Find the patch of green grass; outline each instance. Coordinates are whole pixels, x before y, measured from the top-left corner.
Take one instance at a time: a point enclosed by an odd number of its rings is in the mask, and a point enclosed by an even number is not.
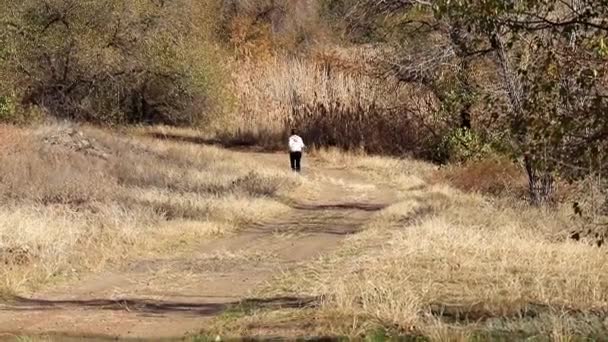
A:
[[[235,331],[238,326],[239,328],[239,322],[244,319],[255,314],[256,308],[254,304],[246,302],[243,302],[238,304],[230,306],[217,317],[213,319],[212,323],[209,325],[208,330],[203,330],[200,335],[196,337],[195,341],[199,342],[210,341],[216,341],[219,332],[230,331]]]
[[[228,321],[241,318],[247,316],[253,315],[256,310],[261,310],[253,303],[245,301],[231,306],[222,313],[219,317],[220,320],[226,320]]]
[[[388,332],[383,328],[376,328],[368,333],[365,339],[368,342],[384,342],[389,340],[390,336]]]
[[[186,339],[186,341],[193,342],[215,342],[219,340],[222,340],[220,336],[219,338],[219,335],[214,336],[210,335],[200,334],[202,335],[197,335],[190,338]]]
[[[401,335],[392,333],[388,330],[383,327],[378,327],[367,332],[364,339],[367,342],[385,342],[392,341],[415,342],[430,342],[430,339],[424,336],[416,335]]]

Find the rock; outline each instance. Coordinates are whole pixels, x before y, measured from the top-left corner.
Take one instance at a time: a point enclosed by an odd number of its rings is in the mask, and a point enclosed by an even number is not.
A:
[[[50,146],[61,147],[75,151],[84,153],[91,156],[103,159],[108,159],[109,153],[99,144],[93,139],[86,136],[84,133],[73,128],[67,128],[46,137],[42,137],[42,141]]]

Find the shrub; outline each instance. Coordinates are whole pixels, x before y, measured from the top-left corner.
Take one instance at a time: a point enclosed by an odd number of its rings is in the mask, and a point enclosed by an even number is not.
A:
[[[86,1],[60,0],[49,1],[28,0],[24,1],[9,1],[7,5],[11,17],[0,16],[0,22],[10,22],[2,39],[6,44],[4,62],[0,64],[0,74],[21,97],[17,100],[25,105],[41,107],[55,117],[104,123],[138,123],[198,124],[214,108],[216,96],[215,89],[221,87],[218,75],[210,65],[215,63],[212,51],[204,33],[207,28],[197,23],[198,15],[205,9],[204,5],[184,0],[165,2],[136,1],[131,6],[116,0]]]
[[[471,160],[465,163],[458,165],[454,165],[440,169],[435,175],[437,181],[446,181],[458,189],[469,192],[476,192],[498,196],[504,196],[511,195],[517,197],[522,197],[526,195],[527,185],[526,176],[523,168],[519,165],[506,157],[493,155],[483,159]]]
[[[18,105],[16,96],[0,96],[0,123],[14,124],[18,125],[38,122],[44,117],[44,111],[37,107],[22,107]]]
[[[252,171],[247,174],[247,175],[240,177],[233,182],[233,186],[234,190],[243,192],[249,195],[254,196],[271,196],[275,195],[280,188],[281,185],[279,180],[271,177],[266,177],[262,176]]]
[[[15,112],[15,105],[13,101],[14,100],[9,97],[5,96],[0,96],[0,121],[6,122],[11,121],[14,116]]]
[[[318,0],[295,0],[281,1],[263,0],[249,1],[215,0],[218,4],[217,10],[220,14],[218,38],[233,49],[237,57],[259,61],[268,60],[281,50],[288,53],[302,52],[314,42],[322,40],[329,34],[329,30],[320,17]]]
[[[459,163],[474,160],[479,160],[489,155],[493,151],[491,144],[485,142],[483,138],[470,129],[460,128],[452,131],[443,138],[437,147],[435,159],[441,162],[450,162]]]

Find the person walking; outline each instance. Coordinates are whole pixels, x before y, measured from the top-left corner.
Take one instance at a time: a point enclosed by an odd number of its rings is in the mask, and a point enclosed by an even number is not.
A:
[[[301,167],[302,151],[305,147],[304,143],[301,137],[297,135],[296,130],[292,130],[288,142],[290,154],[290,161],[292,170],[299,173],[301,171]]]

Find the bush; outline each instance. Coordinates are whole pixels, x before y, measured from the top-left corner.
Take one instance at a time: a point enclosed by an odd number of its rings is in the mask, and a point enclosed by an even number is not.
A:
[[[37,106],[56,117],[101,123],[136,123],[198,124],[216,107],[217,90],[221,85],[212,49],[205,34],[206,26],[198,24],[199,16],[205,9],[204,2],[195,5],[186,0],[163,2],[140,1],[126,9],[124,2],[111,0],[80,1],[66,0],[43,1],[39,0],[9,1],[7,7],[11,17],[3,18],[0,13],[0,22],[10,22],[2,40],[6,42],[4,62],[0,64],[0,74],[15,92],[23,95],[17,101],[27,106]]]
[[[219,40],[234,50],[236,58],[257,61],[266,61],[271,59],[279,53],[294,55],[307,52],[311,48],[316,46],[332,37],[337,37],[336,33],[337,29],[332,27],[331,20],[325,18],[326,6],[319,0],[280,1],[270,0],[243,1],[237,0],[211,0],[216,2],[219,22],[216,26]]]
[[[278,191],[281,185],[279,180],[272,177],[264,177],[252,171],[244,176],[238,178],[232,183],[234,191],[241,191],[251,196],[270,197],[275,195]]]
[[[491,154],[493,150],[491,144],[485,142],[483,138],[470,129],[459,128],[454,130],[444,137],[437,148],[435,159],[441,162],[447,162],[460,163],[468,161],[479,160]]]
[[[14,96],[0,96],[0,123],[12,124],[16,125],[29,124],[39,122],[44,117],[45,113],[41,108],[33,106],[34,107],[22,107],[18,105]]]
[[[471,160],[460,165],[455,165],[440,169],[435,176],[437,181],[441,182],[446,181],[458,189],[469,192],[476,192],[498,196],[505,196],[524,197],[527,190],[527,177],[522,166],[505,157],[492,155],[483,159]]]
[[[425,147],[421,143],[424,132],[418,129],[417,121],[400,111],[377,107],[373,103],[368,105],[359,103],[355,106],[342,105],[337,101],[329,104],[317,103],[298,106],[293,108],[289,126],[297,127],[303,137],[309,145],[318,147],[329,146],[336,146],[348,150],[362,150],[371,153],[400,155],[410,153],[423,156]]]
[[[14,117],[15,111],[15,105],[13,101],[14,100],[9,97],[5,96],[0,96],[0,121],[5,122],[12,121],[10,120]]]

